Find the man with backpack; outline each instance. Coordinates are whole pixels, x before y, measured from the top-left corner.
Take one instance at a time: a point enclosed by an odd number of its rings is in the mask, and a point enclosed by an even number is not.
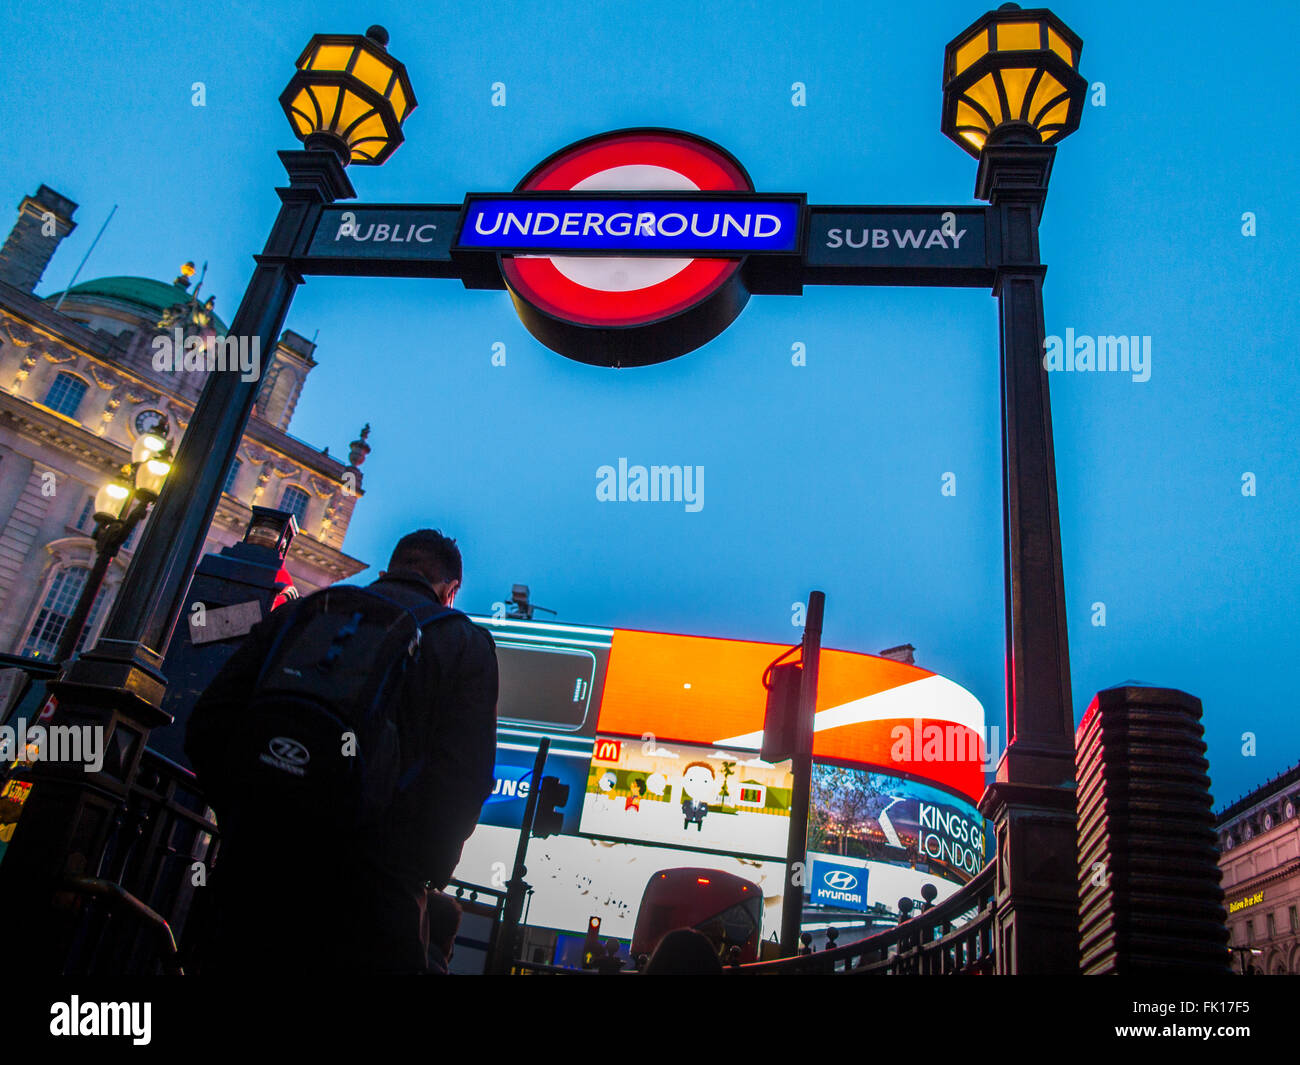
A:
[[[204,972],[424,972],[428,955],[427,889],[446,886],[494,782],[498,674],[493,638],[452,606],[461,581],[461,556],[453,541],[434,530],[419,530],[400,539],[381,578],[365,588],[334,586],[280,607],[258,624],[199,699],[188,724],[186,750],[223,830],[200,962]]]

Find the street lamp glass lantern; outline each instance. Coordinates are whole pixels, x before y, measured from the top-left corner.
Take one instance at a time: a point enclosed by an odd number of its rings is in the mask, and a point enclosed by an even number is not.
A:
[[[345,164],[377,165],[383,163],[403,141],[402,124],[417,104],[405,66],[386,53],[387,31],[373,25],[364,36],[314,35],[297,62],[298,70],[279,99],[295,131],[308,149],[322,148],[335,151]]]
[[[165,459],[155,457],[141,463],[136,468],[135,478],[137,495],[149,502],[156,500],[161,490],[166,477],[171,467],[171,463]]]
[[[133,444],[132,453],[132,463],[142,463],[152,458],[167,448],[167,441],[157,433],[147,432],[140,435]]]
[[[946,46],[941,131],[977,159],[987,143],[1055,144],[1078,128],[1088,83],[1077,71],[1082,42],[1064,23],[1047,9],[1023,10],[1010,2],[985,15]]]
[[[94,520],[98,523],[105,523],[118,520],[131,493],[130,486],[119,480],[112,480],[103,485],[96,494],[94,505]]]
[[[253,506],[251,519],[244,535],[243,543],[270,548],[275,551],[281,561],[286,557],[289,547],[299,530],[295,516],[291,512],[257,506]]]

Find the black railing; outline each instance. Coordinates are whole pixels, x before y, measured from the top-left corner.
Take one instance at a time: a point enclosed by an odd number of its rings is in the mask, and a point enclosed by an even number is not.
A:
[[[178,941],[183,943],[194,902],[207,899],[203,889],[219,850],[219,832],[193,773],[152,750],[146,750],[125,806],[119,810],[98,876],[68,884],[80,909],[78,929],[65,969],[69,973],[96,975],[176,972],[193,960],[193,952],[175,948]]]
[[[66,880],[54,904],[75,913],[74,934],[65,965],[66,973],[116,975],[182,971],[188,955],[176,945],[183,941],[193,902],[204,897],[202,890],[220,847],[218,829],[194,773],[151,750],[146,750],[125,802],[118,810],[98,867]],[[5,671],[6,712],[0,712],[0,719],[12,724],[22,717],[33,725],[46,696],[47,683],[60,672],[56,663],[5,654],[0,655],[0,671]],[[21,764],[12,774],[19,781],[25,776]],[[0,765],[0,778],[8,774],[9,764]]]
[[[873,974],[878,975],[935,974],[992,974],[994,961],[993,915],[995,862],[990,862],[979,874],[948,899],[897,925],[851,944],[793,958],[742,965],[726,970],[731,975]]]

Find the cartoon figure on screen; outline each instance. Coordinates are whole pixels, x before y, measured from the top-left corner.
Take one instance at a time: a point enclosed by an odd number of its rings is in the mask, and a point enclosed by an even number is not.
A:
[[[716,801],[719,787],[713,768],[705,762],[698,761],[687,764],[683,773],[682,779],[684,831],[694,822],[698,831],[702,831],[702,823],[708,811],[708,803]]]
[[[630,810],[639,811],[642,797],[646,794],[646,780],[639,778],[635,778],[630,781],[631,792],[626,799],[625,804],[625,811]]]

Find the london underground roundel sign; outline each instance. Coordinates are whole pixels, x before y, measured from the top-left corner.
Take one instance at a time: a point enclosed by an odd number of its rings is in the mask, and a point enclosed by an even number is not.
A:
[[[741,276],[742,258],[660,257],[652,254],[596,255],[574,255],[500,255],[501,271],[521,320],[534,336],[549,347],[578,361],[605,366],[645,365],[668,360],[701,346],[724,330],[742,310],[749,297]],[[695,135],[673,130],[644,127],[595,135],[557,152],[533,169],[516,188],[519,193],[752,193],[753,185],[742,165],[721,147]],[[706,244],[730,224],[727,217],[687,208],[643,214],[630,199],[625,210],[606,214],[595,220],[585,214],[572,230],[624,236],[669,237],[688,247],[693,240]],[[737,233],[743,223],[749,233],[751,219],[729,220]],[[762,233],[763,221],[756,215],[752,232]],[[697,198],[687,201],[696,208],[709,200]],[[567,224],[574,216],[555,212]]]

